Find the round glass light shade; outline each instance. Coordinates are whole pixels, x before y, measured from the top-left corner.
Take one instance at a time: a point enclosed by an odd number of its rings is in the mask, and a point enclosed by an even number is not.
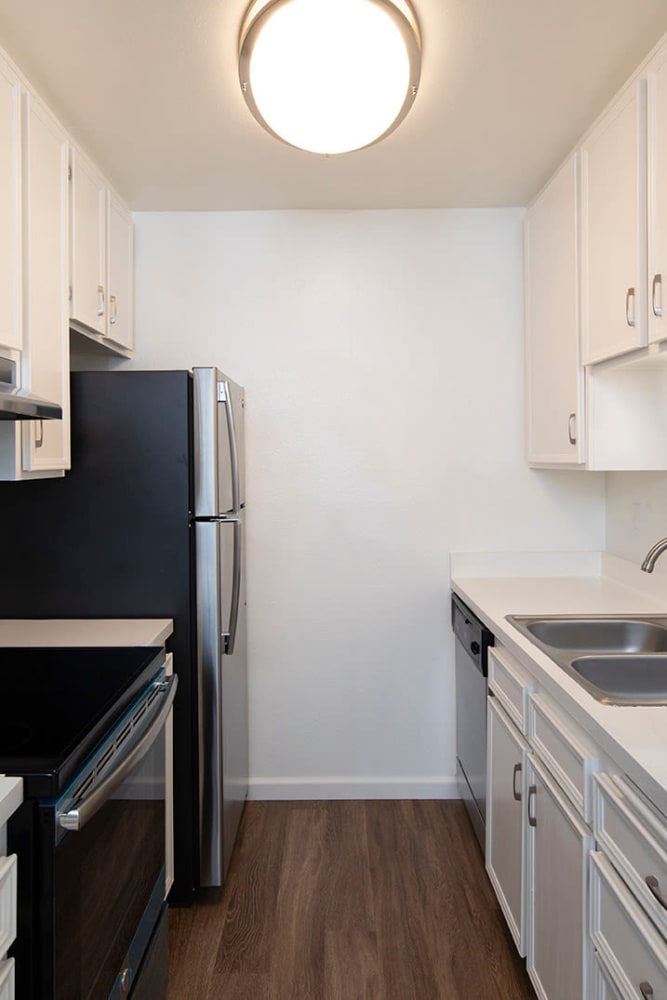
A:
[[[253,115],[268,131],[292,146],[322,154],[337,154],[364,147],[385,138],[406,115],[416,96],[420,73],[421,45],[418,25],[412,7],[404,0],[257,0],[248,9],[241,31],[239,63],[242,91]]]

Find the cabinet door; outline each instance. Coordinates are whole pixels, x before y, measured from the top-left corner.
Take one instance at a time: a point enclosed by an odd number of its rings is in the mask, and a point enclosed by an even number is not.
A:
[[[525,885],[525,836],[524,781],[527,745],[494,697],[488,699],[487,768],[486,863],[486,868],[520,955],[525,956],[525,918],[526,906]]]
[[[89,161],[76,149],[71,150],[71,203],[70,207],[71,225],[71,300],[70,315],[75,326],[79,323],[101,335],[106,332],[106,292],[105,288],[106,236],[106,188],[103,180]]]
[[[69,402],[68,313],[67,289],[68,279],[68,143],[66,135],[45,107],[30,94],[24,94],[24,124],[23,167],[25,260],[26,264],[25,283],[25,347],[22,371],[23,384],[34,394],[62,404],[63,420],[31,421],[22,422],[23,469],[27,471],[61,470],[69,467]]]
[[[124,207],[113,195],[109,193],[108,208],[108,288],[109,300],[108,305],[107,338],[128,352],[132,351],[134,344],[134,303],[133,260],[134,229],[131,217]]]
[[[593,837],[533,753],[529,754],[527,808],[529,827],[528,848],[530,895],[528,946],[528,971],[540,1000],[562,1000],[589,996],[588,977],[589,955],[587,928],[587,873],[588,855],[593,845]]]
[[[20,171],[20,85],[12,70],[0,59],[0,231],[2,235],[0,242],[0,345],[19,350],[22,345],[21,291]]]
[[[532,464],[576,465],[584,462],[583,375],[579,365],[577,158],[575,154],[567,161],[528,211],[524,229],[527,426],[527,461]]]
[[[664,313],[667,300],[663,292],[663,281],[667,281],[667,45],[664,45],[651,63],[647,72],[648,94],[648,217],[649,221],[648,264],[648,319],[649,341],[659,341],[667,338],[667,317]]]
[[[646,240],[646,219],[645,84],[640,79],[625,90],[619,99],[586,139],[581,150],[582,181],[581,190],[582,240],[581,251],[583,362],[592,363],[619,355],[646,344],[645,244]]]

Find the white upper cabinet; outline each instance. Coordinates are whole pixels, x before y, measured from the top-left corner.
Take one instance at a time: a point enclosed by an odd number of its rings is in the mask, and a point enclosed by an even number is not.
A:
[[[108,304],[107,338],[126,352],[131,352],[134,346],[134,227],[130,214],[113,193],[109,192],[107,206],[107,225],[108,239],[107,248],[109,305]]]
[[[528,210],[524,227],[526,367],[526,431],[527,459],[529,464],[578,465],[584,461],[584,380],[579,358],[578,241],[578,156],[572,155]]]
[[[134,344],[133,315],[133,223],[129,213],[92,162],[77,147],[8,56],[0,51],[0,312],[0,351],[20,372],[19,386],[33,395],[60,404],[64,416],[58,420],[0,421],[0,480],[15,480],[62,475],[70,466],[69,386],[69,325],[124,356],[131,355]]]
[[[638,78],[629,85],[588,135],[581,147],[581,231],[582,351],[584,364],[592,364],[636,349],[647,344],[645,270],[646,248],[646,106],[644,81]]]
[[[648,162],[648,212],[649,224],[648,257],[648,338],[651,343],[667,339],[667,318],[663,311],[667,303],[663,282],[667,280],[667,44],[661,47],[647,68],[647,92]]]
[[[24,284],[25,305],[24,350],[22,361],[22,382],[33,394],[61,404],[63,411],[63,420],[22,421],[22,469],[27,472],[64,470],[70,466],[69,429],[69,368],[67,308],[68,270],[68,136],[42,103],[27,92],[24,97],[23,164],[25,265]]]
[[[129,355],[134,347],[133,315],[133,224],[129,213],[91,162],[76,147],[71,151],[71,324],[74,329],[97,340],[118,353]]]
[[[89,160],[73,147],[71,151],[71,196],[70,209],[71,231],[71,318],[103,336],[106,331],[106,187],[102,177]]]
[[[20,82],[10,66],[0,57],[0,231],[2,235],[0,242],[0,345],[20,351],[22,344],[21,300],[21,257],[20,168]]]

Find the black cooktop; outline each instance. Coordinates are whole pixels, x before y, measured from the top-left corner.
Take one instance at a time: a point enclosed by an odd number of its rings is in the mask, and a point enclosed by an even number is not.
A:
[[[162,647],[118,647],[0,648],[0,773],[23,776],[25,797],[53,797],[65,789],[85,760],[118,718],[158,671],[164,662]]]

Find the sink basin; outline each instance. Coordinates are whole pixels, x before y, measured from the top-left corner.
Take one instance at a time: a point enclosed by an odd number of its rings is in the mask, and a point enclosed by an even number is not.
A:
[[[611,704],[652,705],[667,704],[667,617],[619,616],[523,616],[508,615],[508,620],[596,699]]]
[[[655,652],[667,651],[667,628],[657,623],[637,619],[567,618],[548,619],[544,618],[525,622],[526,631],[546,645],[561,649],[571,649],[580,651]]]
[[[570,663],[570,669],[591,686],[597,689],[599,700],[612,700],[616,703],[647,704],[661,704],[667,702],[667,655],[663,654],[638,655],[592,655],[573,658]]]

